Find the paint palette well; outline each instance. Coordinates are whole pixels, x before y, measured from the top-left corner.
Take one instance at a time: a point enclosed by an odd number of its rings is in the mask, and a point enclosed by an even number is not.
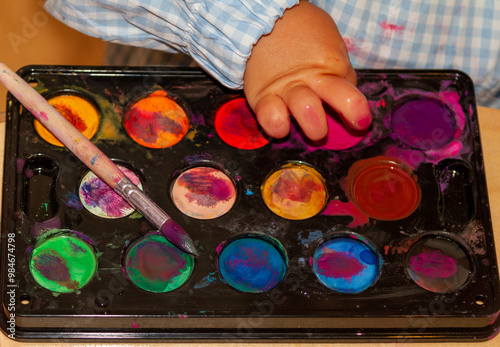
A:
[[[367,96],[375,121],[366,133],[352,133],[333,110],[327,108],[330,136],[315,143],[304,137],[294,121],[289,137],[275,141],[262,132],[241,93],[224,89],[199,69],[62,67],[31,66],[19,72],[77,126],[133,180],[190,234],[201,256],[195,258],[178,250],[100,181],[66,149],[53,140],[14,98],[8,104],[2,225],[2,329],[14,311],[16,339],[82,339],[98,337],[113,339],[226,339],[337,340],[485,340],[497,334],[500,290],[472,83],[462,72],[450,71],[358,71],[359,89]]]

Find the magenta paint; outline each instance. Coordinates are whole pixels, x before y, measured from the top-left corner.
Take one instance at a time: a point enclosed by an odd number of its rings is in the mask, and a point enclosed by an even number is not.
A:
[[[380,256],[371,245],[365,240],[353,234],[339,234],[325,241],[319,245],[315,251],[311,261],[313,270],[319,281],[329,288],[335,291],[345,293],[358,293],[364,291],[375,283],[379,277],[382,263]]]
[[[414,148],[424,150],[436,149],[441,148],[446,145],[453,139],[456,129],[456,121],[453,113],[441,100],[434,98],[420,98],[418,99],[408,100],[402,101],[392,114],[392,128],[401,141]]]
[[[357,131],[346,125],[339,114],[329,107],[325,105],[325,109],[327,117],[328,133],[326,137],[319,141],[311,143],[311,146],[329,150],[341,150],[353,147],[362,141],[368,132],[368,128],[363,131]]]
[[[460,243],[451,239],[445,238],[440,234],[426,236],[420,239],[413,244],[408,251],[406,265],[409,276],[419,286],[429,291],[439,293],[446,293],[456,291],[463,287],[468,280],[472,271],[472,267],[468,253]]]
[[[410,260],[409,267],[412,271],[429,279],[440,278],[446,278],[455,274],[457,270],[457,259],[448,256],[440,250],[425,250],[424,252],[413,256]]]

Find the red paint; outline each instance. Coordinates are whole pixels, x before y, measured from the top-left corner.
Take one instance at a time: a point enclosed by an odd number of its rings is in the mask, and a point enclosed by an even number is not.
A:
[[[421,196],[420,189],[413,175],[399,163],[388,158],[381,157],[369,158],[371,159],[362,160],[354,164],[349,171],[347,179],[350,198],[362,211],[372,218],[380,220],[396,220],[404,218],[410,215],[418,206]]]
[[[249,108],[244,98],[237,98],[229,101],[220,107],[215,116],[214,124],[217,132],[221,139],[228,144],[236,148],[248,150],[255,149],[265,146],[269,141],[258,124],[255,116]]]
[[[72,108],[66,105],[62,104],[58,104],[53,107],[58,111],[58,112],[76,128],[81,132],[83,132],[87,129],[87,125],[85,121],[79,117],[79,115],[75,112],[74,112]],[[48,118],[46,114],[44,120],[45,120],[49,119]],[[42,112],[39,114],[42,115]]]
[[[123,123],[125,129],[132,139],[144,147],[153,148],[166,148],[174,145],[181,141],[187,133],[189,129],[189,120],[183,108],[175,101],[167,96],[165,91],[159,90],[136,102],[124,116]]]
[[[332,253],[327,253],[322,256],[317,262],[317,270],[320,275],[336,278],[341,278],[345,279],[350,280],[355,276],[359,274],[365,267],[358,259],[348,252],[334,252]]]

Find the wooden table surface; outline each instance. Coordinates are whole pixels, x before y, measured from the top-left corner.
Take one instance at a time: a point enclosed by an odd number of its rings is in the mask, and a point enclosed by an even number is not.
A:
[[[493,225],[497,249],[497,258],[500,258],[500,155],[498,152],[500,148],[500,109],[478,108],[479,120],[483,151]],[[124,342],[102,343],[98,341],[89,341],[85,343],[76,343],[72,342],[60,343],[21,343],[10,339],[4,335],[0,333],[0,347],[42,346],[69,347],[125,346],[128,347],[151,346],[167,346],[182,345],[183,347],[200,346],[208,347],[213,346],[245,346],[249,343],[228,344],[206,343],[208,344],[190,343],[164,344],[160,343],[132,343]],[[398,346],[407,345],[414,347],[438,345],[444,347],[464,347],[468,346],[487,347],[500,346],[500,336],[496,336],[495,338],[489,341],[481,343],[441,343],[437,344],[427,343],[397,343]],[[291,346],[313,346],[317,344],[293,344],[274,343],[272,347]],[[5,133],[5,123],[0,123],[0,144],[4,143]],[[394,343],[366,343],[365,345],[376,347],[394,345]],[[359,346],[361,343],[341,344],[332,344],[327,346]],[[4,149],[2,145],[0,148],[0,168],[3,168],[3,155]],[[256,343],[251,345],[255,347],[264,346],[268,346],[270,343]],[[3,172],[0,170],[0,181]]]

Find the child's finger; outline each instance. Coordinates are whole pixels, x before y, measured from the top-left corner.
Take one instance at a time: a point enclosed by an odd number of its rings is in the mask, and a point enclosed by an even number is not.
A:
[[[259,123],[268,136],[276,138],[282,138],[289,134],[290,130],[290,122],[288,110],[283,100],[279,96],[272,94],[263,97],[258,101],[254,109]]]
[[[345,79],[337,76],[330,75],[325,77],[318,83],[314,86],[314,90],[322,100],[323,100],[342,116],[345,122],[355,130],[365,130],[371,124],[372,118],[371,112],[367,101],[364,95],[351,83]]]
[[[297,85],[286,89],[283,93],[282,97],[290,111],[307,137],[314,141],[320,140],[326,136],[328,132],[328,127],[324,110],[322,104],[322,102],[316,93],[308,87],[303,85]]]

